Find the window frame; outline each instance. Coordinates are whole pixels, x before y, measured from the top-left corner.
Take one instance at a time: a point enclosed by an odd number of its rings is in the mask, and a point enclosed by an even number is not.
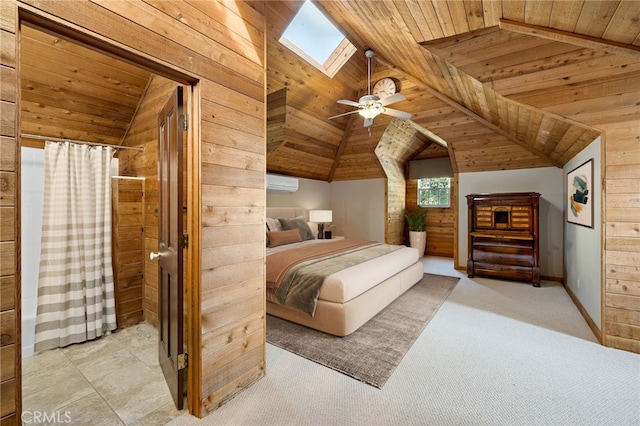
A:
[[[315,59],[302,48],[298,46],[295,42],[287,38],[285,35],[289,27],[298,17],[298,13],[294,16],[279,39],[279,42],[300,57],[317,69],[332,79],[335,75],[346,63],[357,50],[351,41],[344,35],[343,31],[328,18],[321,9],[310,0],[306,0],[305,3],[308,3],[316,9],[318,13],[322,14],[325,18],[335,29],[339,33],[343,36],[342,40],[336,47],[326,60],[322,63]]]
[[[444,176],[444,177],[423,178],[417,179],[417,205],[426,208],[451,208],[451,177]],[[448,201],[446,205],[441,203],[435,204],[424,204],[420,201],[422,200],[421,193],[423,191],[429,191],[432,190],[437,190],[437,198],[439,201],[442,196],[442,191],[446,189],[447,197],[447,201]],[[447,179],[447,186],[443,188],[444,187],[434,188],[421,188],[421,181],[444,180],[442,179]],[[426,200],[430,196],[426,195]]]

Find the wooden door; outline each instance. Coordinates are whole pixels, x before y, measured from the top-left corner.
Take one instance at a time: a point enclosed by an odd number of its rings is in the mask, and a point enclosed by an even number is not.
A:
[[[184,377],[184,369],[186,365],[183,343],[183,216],[182,212],[183,196],[182,146],[184,137],[183,92],[182,87],[177,87],[159,115],[159,167],[158,172],[160,199],[159,222],[159,250],[158,254],[159,274],[158,292],[159,296],[158,317],[159,339],[159,362],[177,408],[183,409]]]

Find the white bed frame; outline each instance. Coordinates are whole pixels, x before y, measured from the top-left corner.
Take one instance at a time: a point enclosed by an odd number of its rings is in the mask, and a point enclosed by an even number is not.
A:
[[[348,301],[344,303],[337,303],[319,299],[314,317],[267,301],[267,313],[305,326],[338,336],[346,336],[359,328],[412,286],[423,278],[423,263],[419,260],[404,269],[400,270],[394,275]],[[267,217],[276,218],[292,218],[298,216],[302,216],[308,219],[308,213],[305,209],[297,208],[273,208],[267,207]]]

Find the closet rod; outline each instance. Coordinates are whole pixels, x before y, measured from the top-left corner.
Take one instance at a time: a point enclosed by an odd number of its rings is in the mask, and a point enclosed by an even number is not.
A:
[[[42,140],[56,142],[67,142],[85,144],[95,146],[102,146],[111,147],[115,149],[125,149],[143,151],[144,149],[140,147],[133,147],[114,145],[93,142],[78,140],[68,139],[64,138],[48,137],[38,135],[21,133],[21,137],[25,138]]]

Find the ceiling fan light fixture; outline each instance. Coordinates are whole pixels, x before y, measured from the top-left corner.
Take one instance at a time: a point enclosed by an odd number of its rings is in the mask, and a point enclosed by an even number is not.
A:
[[[360,110],[358,114],[365,118],[372,119],[376,117],[382,113],[382,109],[375,106],[370,106]]]
[[[337,103],[347,105],[358,108],[359,109],[328,117],[331,119],[357,113],[364,118],[364,127],[370,127],[373,123],[373,119],[382,113],[403,119],[409,119],[411,114],[385,107],[386,105],[405,100],[405,97],[399,93],[394,93],[381,99],[377,94],[371,94],[371,60],[375,55],[372,49],[368,49],[365,53],[367,60],[367,94],[361,96],[358,102],[342,99],[337,101]]]

